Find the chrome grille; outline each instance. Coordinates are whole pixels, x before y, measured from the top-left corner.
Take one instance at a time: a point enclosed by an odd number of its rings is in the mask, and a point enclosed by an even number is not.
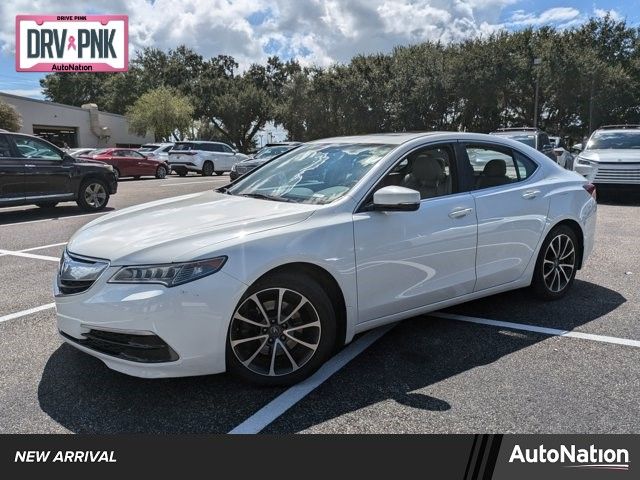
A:
[[[109,265],[107,261],[99,259],[88,258],[75,255],[65,250],[61,259],[57,279],[58,288],[61,293],[67,295],[80,293],[89,289],[102,273]]]
[[[640,163],[626,164],[623,163],[619,164],[601,163],[598,167],[596,175],[594,179],[594,183],[635,184],[640,184]]]
[[[242,175],[254,169],[256,167],[252,166],[243,166],[237,165],[236,168],[236,173]]]

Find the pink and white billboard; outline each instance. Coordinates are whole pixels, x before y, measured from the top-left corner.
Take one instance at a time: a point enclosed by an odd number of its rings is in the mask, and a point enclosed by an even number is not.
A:
[[[16,70],[36,72],[116,72],[128,70],[128,16],[124,15],[17,15],[16,20]]]

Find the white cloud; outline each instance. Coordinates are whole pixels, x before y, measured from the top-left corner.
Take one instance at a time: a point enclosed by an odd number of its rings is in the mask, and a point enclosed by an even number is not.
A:
[[[185,44],[206,56],[225,54],[234,56],[243,68],[254,62],[264,61],[269,54],[277,54],[286,58],[294,56],[304,64],[328,65],[334,62],[346,62],[357,53],[389,52],[394,46],[429,40],[448,42],[487,34],[503,28],[511,29],[549,24],[564,27],[585,21],[589,14],[570,7],[557,7],[535,13],[517,9],[505,21],[503,13],[506,7],[517,6],[522,0],[247,0],[65,0],[0,0],[0,51],[12,54],[14,47],[14,18],[17,13],[51,14],[128,13],[130,20],[130,44],[133,51],[149,46],[165,49]],[[595,9],[591,14],[604,15],[604,11]],[[611,12],[615,19],[620,14]]]

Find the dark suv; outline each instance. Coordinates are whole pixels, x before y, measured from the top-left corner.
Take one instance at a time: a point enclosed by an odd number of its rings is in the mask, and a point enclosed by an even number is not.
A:
[[[76,201],[81,208],[88,211],[100,211],[107,205],[110,195],[117,192],[117,181],[112,167],[102,162],[73,158],[52,144],[35,136],[8,132],[0,130],[0,207],[33,204],[45,208],[50,208],[64,201]]]
[[[553,149],[554,148],[549,137],[545,132],[533,127],[513,127],[511,128],[502,128],[490,133],[493,135],[503,136],[520,142],[530,146],[543,153],[554,161],[557,161]]]

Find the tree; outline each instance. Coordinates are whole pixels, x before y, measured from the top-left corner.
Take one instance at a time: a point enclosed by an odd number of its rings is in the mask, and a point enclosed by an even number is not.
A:
[[[163,140],[167,141],[171,139],[180,140],[188,132],[192,122],[193,108],[188,98],[174,89],[166,87],[159,87],[144,94],[131,106],[127,108],[126,115],[129,125],[130,131],[142,136],[152,132],[156,141]]]
[[[22,119],[20,115],[13,106],[1,100],[0,101],[0,129],[4,129],[10,131],[15,132],[19,131],[22,126]]]

